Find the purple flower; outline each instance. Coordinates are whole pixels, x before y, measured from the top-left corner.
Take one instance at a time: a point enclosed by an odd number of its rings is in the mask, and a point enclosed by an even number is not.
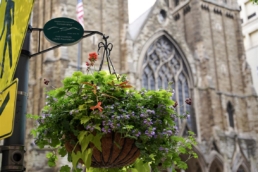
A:
[[[138,137],[142,134],[141,133],[139,130],[137,134],[134,135],[137,137]]]
[[[113,122],[109,121],[108,124],[110,127],[110,128],[114,128],[114,126]]]
[[[150,114],[155,114],[155,111],[154,110],[150,110],[148,108],[146,112]]]
[[[161,151],[165,149],[163,147],[159,147],[160,152]]]
[[[92,133],[94,130],[94,128],[92,123],[91,123],[87,125],[86,129],[91,131]]]
[[[153,124],[151,120],[152,119],[146,119],[142,122],[145,124],[149,126]]]
[[[155,135],[155,131],[152,130],[148,131],[150,130],[146,130],[145,133],[148,137],[153,137]]]
[[[172,132],[173,131],[169,130],[165,132],[169,135],[172,135]]]
[[[114,129],[116,127],[112,124],[111,123],[110,128]]]
[[[102,130],[101,128],[102,132],[106,134],[106,133],[110,133],[111,132],[110,128],[102,128]]]
[[[45,114],[45,117],[49,117],[51,115],[49,114]]]

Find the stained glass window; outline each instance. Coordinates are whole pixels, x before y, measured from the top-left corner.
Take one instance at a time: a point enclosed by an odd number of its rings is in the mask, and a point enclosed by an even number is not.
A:
[[[175,93],[172,98],[172,99],[178,102],[178,106],[176,107],[177,112],[182,115],[188,112],[191,116],[190,105],[185,104],[185,100],[190,97],[189,80],[189,74],[187,70],[186,65],[184,61],[179,52],[172,42],[165,36],[161,36],[152,43],[152,44],[148,49],[144,58],[143,67],[142,83],[142,87],[150,90],[163,89],[168,89],[169,82],[172,82],[172,90],[173,88]],[[188,116],[187,121],[188,126],[192,129],[192,118]],[[182,121],[178,120],[177,122],[180,128],[181,122]]]

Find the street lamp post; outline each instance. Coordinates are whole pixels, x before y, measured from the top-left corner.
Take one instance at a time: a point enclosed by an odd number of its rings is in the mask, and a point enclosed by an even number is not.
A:
[[[4,140],[4,144],[1,148],[2,156],[2,167],[1,172],[21,172],[25,171],[25,167],[23,166],[25,149],[24,148],[25,141],[26,125],[26,111],[27,107],[28,89],[29,66],[30,52],[30,29],[28,29],[21,52],[16,70],[14,77],[19,79],[18,89],[17,94],[16,108],[14,126],[13,132],[12,136]]]

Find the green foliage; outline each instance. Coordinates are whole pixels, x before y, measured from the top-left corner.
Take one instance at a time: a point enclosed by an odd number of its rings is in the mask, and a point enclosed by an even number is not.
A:
[[[164,168],[173,166],[177,168],[186,169],[187,167],[186,163],[180,159],[180,154],[187,154],[191,157],[198,157],[192,150],[192,146],[196,143],[194,137],[194,133],[189,132],[189,136],[184,138],[177,136],[176,118],[184,118],[185,116],[178,116],[173,108],[174,103],[171,99],[173,93],[169,90],[160,90],[156,91],[152,90],[135,90],[128,82],[125,75],[121,76],[119,80],[113,75],[111,75],[104,71],[100,71],[92,74],[84,74],[80,72],[76,72],[70,77],[63,79],[63,86],[47,92],[47,105],[42,109],[43,116],[27,115],[27,116],[38,121],[38,126],[32,132],[36,140],[36,144],[41,148],[49,146],[56,150],[47,154],[48,162],[49,166],[54,166],[58,155],[63,157],[68,154],[68,159],[73,165],[75,172],[82,170],[76,168],[79,161],[83,161],[87,168],[87,172],[149,172],[151,167],[153,171],[157,171],[157,167],[161,162]],[[92,154],[92,145],[96,148],[101,151],[101,140],[102,136],[110,132],[115,132],[120,133],[125,137],[131,138],[136,140],[136,145],[140,151],[140,156],[134,164],[122,168],[110,169],[100,169],[90,167]],[[75,147],[72,152],[67,152],[64,145],[68,142]],[[67,166],[63,166],[60,171],[65,172],[71,169]],[[80,145],[80,150],[75,149],[77,145]]]
[[[258,0],[249,0],[252,2],[258,4]]]
[[[62,166],[60,170],[60,172],[70,172],[71,168],[67,165],[63,166]]]
[[[49,152],[46,154],[46,158],[48,158],[48,165],[51,167],[55,166],[55,163],[57,159],[57,155],[56,157],[55,153]]]

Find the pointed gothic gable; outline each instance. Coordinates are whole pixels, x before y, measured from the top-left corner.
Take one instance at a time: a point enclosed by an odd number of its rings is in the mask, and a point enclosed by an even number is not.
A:
[[[145,12],[138,18],[132,23],[129,26],[128,32],[129,32],[130,37],[129,39],[135,40],[139,34],[141,30],[149,16],[152,11],[153,7],[152,7]]]

